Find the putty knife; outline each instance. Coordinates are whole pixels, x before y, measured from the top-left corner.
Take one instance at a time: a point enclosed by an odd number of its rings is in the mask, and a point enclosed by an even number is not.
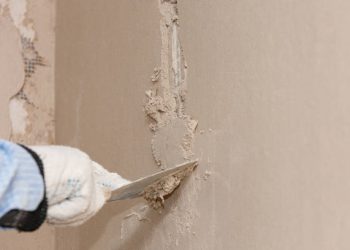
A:
[[[196,160],[184,163],[173,168],[167,169],[145,177],[139,179],[119,188],[113,191],[111,198],[107,201],[114,201],[128,199],[136,198],[142,196],[143,194],[144,189],[150,185],[155,183],[164,177],[175,174],[186,169],[193,168],[194,168],[198,165],[198,161]]]

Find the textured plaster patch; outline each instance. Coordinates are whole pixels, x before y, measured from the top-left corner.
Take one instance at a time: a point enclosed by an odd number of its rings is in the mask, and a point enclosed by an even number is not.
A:
[[[176,0],[159,0],[159,8],[161,16],[160,23],[161,49],[160,53],[161,59],[160,67],[156,67],[151,77],[152,85],[151,89],[146,92],[146,101],[144,109],[146,114],[149,119],[149,127],[153,134],[152,142],[152,152],[154,160],[160,168],[165,169],[176,165],[186,160],[190,160],[195,157],[193,151],[195,136],[195,132],[199,122],[186,113],[185,106],[187,90],[187,85],[186,78],[188,67],[185,61],[184,54],[179,37],[179,16]],[[189,182],[184,183],[184,188],[182,192],[174,193],[173,192],[182,180],[183,176],[172,176],[163,180],[155,186],[150,187],[144,198],[149,201],[150,206],[156,209],[163,207],[164,198],[173,193],[174,199],[169,199],[169,203],[165,208],[165,215],[161,220],[160,224],[152,228],[154,235],[158,235],[155,242],[161,242],[163,249],[174,249],[185,235],[194,235],[192,229],[195,219],[199,216],[194,203],[196,201],[203,179],[192,178]],[[156,246],[151,238],[145,242],[145,246],[149,247]],[[123,225],[124,231],[127,232],[127,226]],[[133,223],[130,227],[132,234]]]
[[[35,37],[35,32],[33,28],[33,22],[28,19],[26,15],[27,13],[27,0],[0,0],[0,15],[7,8],[12,19],[13,23],[21,35],[23,37],[30,40],[31,41],[33,41]]]
[[[159,81],[159,80],[161,76],[161,69],[157,67],[155,67],[154,70],[153,75],[152,73],[151,80],[152,82],[156,82]]]
[[[52,89],[43,88],[49,80],[47,77],[51,72],[47,71],[43,74],[34,77],[38,67],[47,65],[43,57],[40,56],[34,44],[37,40],[36,33],[34,29],[33,21],[27,16],[30,5],[27,0],[0,0],[0,15],[10,20],[9,25],[16,33],[18,37],[18,48],[12,48],[8,50],[14,59],[18,53],[21,66],[7,71],[13,76],[21,77],[21,80],[17,81],[19,85],[11,94],[8,98],[2,98],[6,103],[0,107],[7,107],[7,111],[1,112],[2,116],[5,116],[1,120],[3,124],[8,124],[9,129],[1,134],[2,138],[10,138],[11,140],[24,143],[47,143],[53,141],[53,101],[43,98],[43,93],[50,97]],[[6,36],[1,36],[7,41],[11,41],[6,31]],[[15,84],[10,84],[4,81],[4,85],[13,86]],[[11,125],[6,119],[6,117],[11,120]],[[48,8],[48,6],[42,6],[43,9]],[[1,30],[4,30],[1,22]],[[13,40],[12,44],[17,44]],[[2,91],[5,88],[1,87]],[[8,133],[11,129],[11,134]]]
[[[184,55],[179,38],[179,20],[177,6],[177,1],[160,1],[159,6],[161,15],[160,26],[161,39],[162,43],[161,52],[161,65],[155,68],[150,80],[154,83],[152,89],[146,91],[147,100],[144,109],[146,114],[150,119],[150,128],[154,135],[152,141],[153,156],[158,166],[164,169],[186,160],[190,160],[193,156],[192,150],[194,141],[194,133],[198,123],[192,117],[185,113],[186,81],[186,74],[187,66],[185,62]]]

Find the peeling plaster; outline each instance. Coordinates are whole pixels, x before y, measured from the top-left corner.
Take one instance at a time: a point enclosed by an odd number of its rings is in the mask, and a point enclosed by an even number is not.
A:
[[[38,90],[38,83],[40,76],[35,79],[31,79],[36,72],[38,67],[47,65],[44,59],[39,53],[35,47],[35,43],[37,38],[33,22],[27,15],[29,4],[27,0],[0,0],[0,16],[9,17],[12,21],[12,26],[16,29],[20,39],[20,48],[10,50],[12,54],[20,53],[22,64],[21,68],[14,69],[10,71],[12,75],[25,75],[18,83],[20,86],[16,91],[11,94],[12,98],[7,100],[9,109],[7,115],[11,122],[11,134],[3,137],[19,142],[27,142],[31,143],[38,142],[53,142],[53,106],[48,107],[44,105],[43,101],[39,94],[45,92],[45,88],[41,91]]]
[[[35,32],[33,28],[33,22],[28,19],[26,15],[27,13],[27,0],[0,0],[0,14],[2,14],[6,8],[8,9],[11,17],[13,21],[13,23],[21,35],[23,37],[30,40],[30,41],[34,41],[35,36]]]

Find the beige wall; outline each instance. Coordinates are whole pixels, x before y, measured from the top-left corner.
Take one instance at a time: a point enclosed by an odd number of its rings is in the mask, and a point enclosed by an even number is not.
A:
[[[200,167],[165,204],[166,208],[160,215],[147,208],[142,199],[109,204],[87,224],[79,228],[54,230],[46,227],[35,234],[4,233],[0,235],[1,249],[244,249],[318,249],[349,249],[350,203],[347,193],[350,174],[348,170],[350,134],[349,97],[350,34],[348,28],[350,3],[344,0],[312,0],[308,1],[266,0],[179,1],[177,14],[175,1],[109,1],[57,1],[56,57],[54,61],[53,1],[29,1],[27,17],[35,24],[35,49],[45,60],[44,66],[37,65],[35,72],[29,76],[24,74],[20,36],[31,36],[30,21],[10,16],[7,8],[1,8],[0,22],[1,32],[7,27],[8,40],[1,37],[0,54],[13,49],[11,65],[3,54],[0,58],[1,72],[6,80],[1,81],[1,110],[10,114],[1,116],[0,136],[27,143],[51,143],[53,139],[53,69],[56,77],[56,125],[57,143],[78,146],[109,169],[116,171],[128,178],[134,179],[158,169],[156,162],[165,168],[189,158],[200,158]],[[160,78],[149,79],[155,67],[160,70]],[[6,74],[5,66],[17,75]],[[11,80],[17,86],[8,86]],[[193,132],[197,120],[199,125]]]
[[[197,137],[196,150],[211,161],[212,175],[206,189],[209,195],[200,199],[197,204],[200,210],[201,220],[196,224],[196,228],[208,226],[208,230],[204,230],[192,238],[191,249],[348,249],[350,245],[348,234],[350,230],[349,170],[349,113],[350,103],[349,46],[350,34],[348,28],[350,3],[346,1],[272,1],[180,1],[181,22],[183,42],[190,67],[188,107],[191,113],[196,114],[202,128],[212,128],[212,132]]]

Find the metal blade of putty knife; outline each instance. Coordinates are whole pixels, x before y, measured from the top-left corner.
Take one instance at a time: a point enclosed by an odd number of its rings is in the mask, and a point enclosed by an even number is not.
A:
[[[128,199],[136,198],[142,196],[143,194],[144,189],[150,185],[155,183],[161,179],[167,176],[172,175],[189,168],[195,168],[199,162],[196,160],[184,163],[173,168],[167,169],[145,177],[139,179],[121,187],[113,191],[111,198],[107,201],[114,201]]]

